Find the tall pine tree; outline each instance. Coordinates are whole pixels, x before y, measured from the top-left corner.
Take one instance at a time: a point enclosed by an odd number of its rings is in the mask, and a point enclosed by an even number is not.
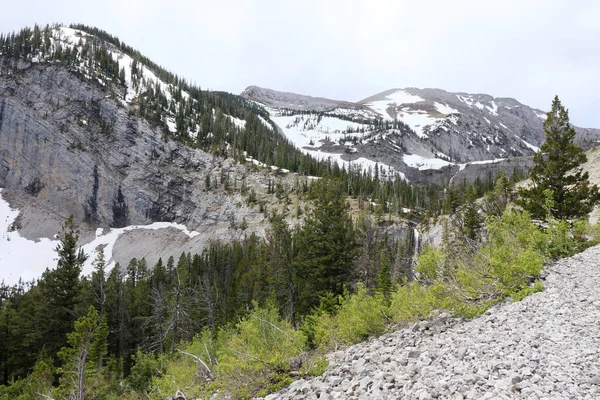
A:
[[[83,252],[78,246],[79,232],[73,221],[73,217],[71,215],[64,224],[59,237],[60,241],[56,249],[58,256],[57,268],[53,270],[46,269],[39,284],[45,303],[39,307],[42,335],[42,343],[46,348],[49,354],[54,354],[66,344],[66,334],[72,331],[76,317],[76,308],[80,291],[80,281],[79,276],[86,257]]]
[[[298,258],[299,274],[307,286],[305,290],[305,306],[315,306],[321,297],[328,293],[338,295],[343,293],[344,286],[352,282],[355,276],[354,260],[358,254],[359,246],[352,220],[348,212],[349,206],[346,202],[345,187],[341,181],[333,179],[323,179],[316,183],[314,189],[316,194],[315,207],[307,217],[304,225],[298,235]]]
[[[600,200],[600,194],[596,185],[590,185],[588,173],[582,171],[581,165],[587,161],[586,156],[581,147],[574,144],[575,130],[569,122],[568,113],[556,95],[553,101],[551,111],[547,113],[547,118],[544,124],[546,139],[539,152],[534,155],[534,167],[531,174],[532,187],[518,191],[521,197],[519,202],[533,217],[545,220],[550,217],[558,219],[572,219],[586,216]],[[549,195],[553,196],[550,202],[546,201]]]

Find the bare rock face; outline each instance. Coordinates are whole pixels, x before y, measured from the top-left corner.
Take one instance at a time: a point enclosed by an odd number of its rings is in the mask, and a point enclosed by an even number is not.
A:
[[[90,227],[117,227],[161,221],[176,222],[214,238],[231,236],[231,227],[245,218],[250,227],[265,217],[258,209],[246,206],[241,195],[228,193],[223,188],[223,180],[230,180],[231,186],[240,184],[243,179],[259,179],[250,177],[247,168],[189,148],[174,141],[164,141],[160,132],[146,121],[133,116],[134,106],[126,105],[105,87],[80,78],[61,65],[21,65],[19,70],[0,73],[0,185],[26,216],[22,221],[22,233],[33,238],[56,233],[67,215],[73,214],[76,221],[86,221]],[[205,184],[207,175],[213,184],[220,182],[220,189],[207,189]]]

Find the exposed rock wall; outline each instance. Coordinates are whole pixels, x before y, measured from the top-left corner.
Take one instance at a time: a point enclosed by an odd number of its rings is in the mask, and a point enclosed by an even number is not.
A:
[[[214,238],[225,238],[239,233],[231,233],[231,226],[245,218],[251,229],[265,217],[256,207],[248,207],[240,193],[226,193],[221,182],[228,176],[233,187],[235,178],[238,189],[245,176],[249,185],[267,183],[262,174],[250,174],[247,167],[218,159],[199,150],[191,149],[174,141],[165,142],[160,131],[144,120],[137,118],[109,89],[79,78],[61,65],[24,65],[15,72],[0,74],[0,187],[6,188],[5,194],[27,215],[22,219],[22,234],[34,237],[56,234],[63,219],[72,213],[78,222],[87,222],[90,228],[109,227],[165,221],[177,222]],[[205,184],[207,174],[211,177],[212,186],[219,182],[219,188],[207,190]]]

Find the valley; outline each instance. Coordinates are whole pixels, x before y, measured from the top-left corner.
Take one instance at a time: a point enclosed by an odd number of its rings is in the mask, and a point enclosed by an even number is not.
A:
[[[548,113],[510,98],[415,87],[391,89],[358,101],[336,100],[249,86],[240,95],[205,89],[164,68],[108,32],[90,26],[54,24],[0,35],[0,334],[0,399],[59,398],[153,399],[178,398],[338,398],[393,395],[446,397],[548,392],[545,386],[520,384],[531,377],[521,364],[510,366],[524,376],[517,382],[488,374],[465,384],[448,375],[446,386],[436,387],[426,367],[444,368],[433,350],[438,340],[450,355],[453,339],[468,323],[481,331],[493,315],[521,324],[515,314],[557,302],[556,292],[567,290],[543,267],[562,262],[553,272],[567,270],[578,260],[577,271],[588,271],[600,237],[597,221],[600,177],[597,164],[600,129],[574,127],[557,96]],[[579,272],[568,275],[576,285],[590,286]],[[459,336],[483,350],[481,336]],[[400,347],[398,363],[389,372],[386,365]],[[487,386],[479,391],[467,386],[477,381]],[[570,391],[590,390],[587,381]],[[366,344],[339,350],[385,334]],[[421,322],[441,313],[444,319]],[[467,371],[461,357],[454,364]],[[379,369],[396,375],[380,377]],[[566,301],[571,308],[580,297]],[[381,341],[394,348],[383,351]]]

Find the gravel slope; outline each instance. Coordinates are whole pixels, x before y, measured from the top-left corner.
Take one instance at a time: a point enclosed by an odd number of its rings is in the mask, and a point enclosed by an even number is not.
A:
[[[266,400],[281,399],[551,399],[600,399],[600,247],[596,246],[580,254],[547,267],[546,290],[515,303],[506,302],[491,309],[483,315],[471,321],[460,321],[443,314],[437,319],[420,323],[409,329],[404,329],[330,355],[333,366],[323,376],[308,380],[299,380],[283,391],[267,396]]]

